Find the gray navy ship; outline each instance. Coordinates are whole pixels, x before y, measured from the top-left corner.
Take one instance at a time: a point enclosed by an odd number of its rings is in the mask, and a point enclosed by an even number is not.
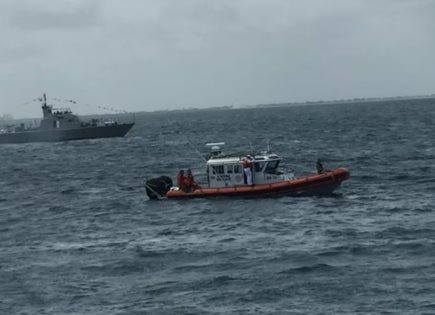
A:
[[[52,142],[74,140],[103,138],[122,137],[126,135],[129,130],[133,127],[134,123],[119,123],[115,121],[107,121],[101,124],[97,119],[93,119],[89,122],[82,121],[68,109],[62,110],[54,110],[52,105],[47,105],[46,95],[44,94],[42,100],[42,105],[43,117],[39,127],[35,128],[25,128],[24,124],[18,127],[13,128],[8,128],[0,130],[0,144],[39,142]]]

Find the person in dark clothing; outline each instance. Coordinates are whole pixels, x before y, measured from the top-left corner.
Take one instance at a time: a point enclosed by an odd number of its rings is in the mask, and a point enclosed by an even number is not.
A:
[[[324,173],[324,168],[320,159],[317,159],[316,164],[316,166],[317,174],[321,174]]]

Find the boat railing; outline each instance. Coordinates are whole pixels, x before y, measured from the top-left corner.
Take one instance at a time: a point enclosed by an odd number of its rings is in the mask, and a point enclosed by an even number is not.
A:
[[[290,180],[294,178],[295,178],[295,173],[293,169],[288,167],[282,166],[280,168],[279,166],[278,172],[280,173],[279,175],[285,180]]]

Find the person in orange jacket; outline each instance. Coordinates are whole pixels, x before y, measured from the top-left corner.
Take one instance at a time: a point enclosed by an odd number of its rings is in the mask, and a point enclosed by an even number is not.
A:
[[[252,160],[252,158],[249,154],[247,157],[243,159],[243,164],[242,162],[243,167],[245,182],[245,184],[249,185],[253,185],[252,166],[251,158]]]
[[[186,191],[187,189],[187,179],[184,173],[184,170],[180,170],[178,174],[177,175],[177,185],[181,190]]]
[[[190,169],[187,170],[186,183],[187,188],[189,191],[193,191],[199,187],[199,186],[195,181],[192,173]]]

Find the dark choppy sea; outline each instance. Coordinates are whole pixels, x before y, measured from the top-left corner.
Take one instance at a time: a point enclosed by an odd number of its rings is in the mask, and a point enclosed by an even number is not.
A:
[[[0,145],[0,314],[435,314],[435,99],[384,103],[231,110],[213,110],[143,114],[137,118],[137,124],[126,138],[45,144]],[[174,175],[179,167],[191,167],[199,178],[205,166],[198,152],[206,153],[205,142],[225,141],[230,149],[266,149],[268,142],[298,174],[312,173],[317,157],[323,158],[326,167],[349,166],[352,176],[334,196],[318,198],[236,199],[165,201],[150,201],[144,196],[143,179],[163,175]]]

